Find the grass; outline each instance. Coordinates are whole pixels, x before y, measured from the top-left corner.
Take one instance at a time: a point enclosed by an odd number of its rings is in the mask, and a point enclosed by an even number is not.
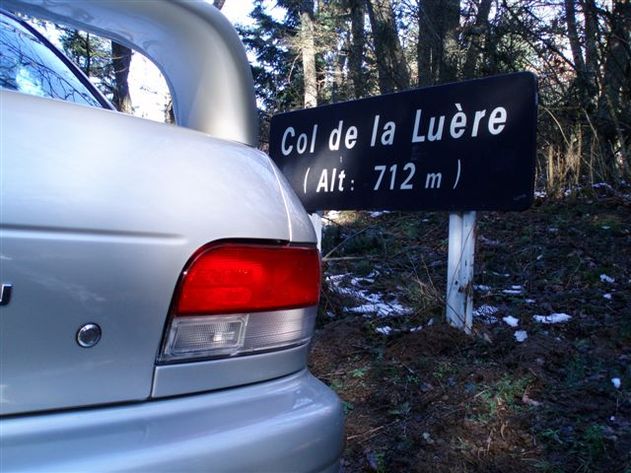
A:
[[[374,281],[363,289],[396,299],[412,309],[409,314],[386,318],[346,312],[345,308],[357,302],[325,284],[316,338],[310,363],[312,371],[336,390],[345,404],[347,437],[343,471],[350,473],[369,471],[428,471],[460,473],[482,471],[631,473],[631,295],[627,285],[631,277],[631,209],[626,200],[606,190],[573,195],[562,201],[537,202],[531,211],[513,214],[481,213],[479,219],[475,282],[490,286],[490,291],[475,291],[474,305],[490,304],[520,320],[518,329],[527,330],[528,340],[518,345],[513,336],[514,329],[500,322],[489,326],[476,321],[471,338],[443,324],[446,253],[447,215],[438,213],[410,214],[394,212],[374,218],[363,212],[343,213],[339,222],[328,227],[324,243],[326,274],[373,275]],[[563,312],[573,315],[570,323],[556,326],[535,325],[531,315]],[[525,287],[523,295],[507,295],[501,291],[515,284]],[[393,329],[388,337],[376,332],[376,328],[388,325]],[[615,375],[623,380],[617,391],[609,381]],[[601,273],[615,278],[614,284],[601,281]]]
[[[481,390],[475,395],[477,409],[475,414],[472,418],[477,422],[483,423],[487,423],[493,420],[498,416],[503,415],[514,415],[523,411],[524,405],[520,402],[528,386],[532,381],[532,377],[515,378],[505,373],[497,382],[491,384],[483,385]]]

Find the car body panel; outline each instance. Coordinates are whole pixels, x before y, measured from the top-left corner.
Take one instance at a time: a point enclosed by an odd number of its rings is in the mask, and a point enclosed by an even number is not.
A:
[[[342,412],[338,398],[305,370],[280,379],[245,387],[197,395],[98,409],[90,409],[39,416],[4,420],[2,424],[2,455],[0,459],[0,470],[4,472],[14,471],[43,472],[165,472],[209,471],[218,472],[307,472],[336,471],[343,444]]]
[[[2,307],[0,322],[2,382],[1,412],[5,414],[144,399],[150,397],[155,361],[176,282],[188,259],[197,249],[211,241],[230,239],[293,240],[291,222],[273,164],[264,154],[246,146],[212,138],[198,132],[118,114],[110,111],[2,90],[2,113],[12,118],[3,122],[0,149],[2,157],[2,281],[14,284],[11,304]],[[75,343],[76,331],[85,323],[98,323],[104,332],[100,342],[89,350]],[[299,214],[295,219],[301,228],[305,217]],[[301,237],[314,241],[314,236],[303,231]]]
[[[155,371],[151,396],[155,398],[168,397],[190,393],[202,392],[247,384],[277,378],[284,375],[302,370],[306,364],[309,348],[307,344],[296,347],[272,352],[239,357],[227,358],[216,360],[156,366]]]
[[[288,213],[290,216],[292,240],[296,242],[313,242],[316,237],[313,222],[305,211],[303,206],[298,197],[285,177],[274,164],[274,170],[279,180],[281,189]]]
[[[167,329],[174,292],[182,271],[198,249],[210,243],[227,241],[316,245],[314,228],[297,197],[268,156],[242,143],[256,145],[256,110],[249,64],[233,27],[208,2],[183,0],[4,0],[3,6],[104,35],[144,53],[157,62],[171,88],[178,126],[168,126],[104,110],[0,90],[0,282],[14,286],[10,303],[0,306],[0,471],[97,471],[336,472],[343,445],[343,411],[339,397],[305,370],[308,344],[240,357],[161,364],[156,361]],[[92,348],[81,348],[76,340],[77,330],[87,323],[102,327],[102,339]],[[316,307],[292,309],[313,318]]]

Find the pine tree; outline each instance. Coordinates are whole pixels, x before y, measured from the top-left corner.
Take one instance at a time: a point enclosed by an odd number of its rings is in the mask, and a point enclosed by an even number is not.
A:
[[[266,113],[271,114],[296,108],[302,107],[303,103],[304,90],[302,76],[302,68],[297,51],[292,46],[292,39],[296,37],[298,33],[299,19],[288,11],[284,21],[277,21],[266,9],[263,0],[256,0],[250,16],[254,21],[254,25],[246,27],[240,26],[238,30],[247,49],[255,55],[256,63],[252,68],[258,102]]]
[[[114,69],[111,58],[111,46],[109,41],[89,33],[84,32],[73,29],[61,28],[63,32],[60,37],[61,44],[65,53],[108,98],[112,100],[114,88]]]

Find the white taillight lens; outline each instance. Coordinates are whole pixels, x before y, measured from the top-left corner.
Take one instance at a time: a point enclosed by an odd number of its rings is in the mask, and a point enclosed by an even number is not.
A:
[[[204,354],[208,356],[231,355],[243,348],[243,342],[248,316],[228,316],[175,318],[172,322],[168,340],[163,355],[163,359],[172,359],[185,358]]]
[[[312,247],[279,246],[275,245],[219,244],[208,248],[198,253],[184,271],[176,292],[170,323],[159,361],[168,362],[241,355],[293,346],[308,342],[313,333],[320,285],[320,263],[318,250]]]
[[[307,343],[311,338],[315,322],[316,308],[257,313],[236,316],[232,315],[222,315],[186,317],[176,317],[172,321],[167,340],[160,358],[161,362],[169,362],[197,358],[209,358],[242,355],[271,350]]]

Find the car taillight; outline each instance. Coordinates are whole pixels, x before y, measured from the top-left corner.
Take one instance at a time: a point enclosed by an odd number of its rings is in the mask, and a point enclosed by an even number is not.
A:
[[[320,288],[320,260],[318,250],[310,246],[298,246],[234,243],[222,243],[202,249],[187,265],[176,289],[169,326],[159,361],[164,362],[237,355],[281,348],[306,343],[312,336]]]

